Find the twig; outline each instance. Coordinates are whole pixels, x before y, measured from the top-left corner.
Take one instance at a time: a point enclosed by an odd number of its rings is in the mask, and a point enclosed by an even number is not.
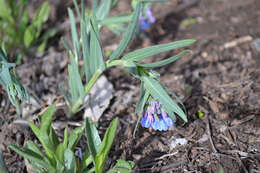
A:
[[[160,160],[166,157],[172,156],[178,154],[178,150],[177,152],[169,153],[170,154],[165,154],[157,158],[154,159],[156,160]]]
[[[208,136],[212,149],[214,153],[218,153],[213,142],[211,135],[210,125],[209,116],[207,118],[207,130],[206,128]]]

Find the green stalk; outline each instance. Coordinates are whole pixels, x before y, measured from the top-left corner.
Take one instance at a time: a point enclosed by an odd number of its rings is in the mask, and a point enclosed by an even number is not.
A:
[[[97,70],[91,78],[90,80],[85,87],[84,90],[85,95],[88,95],[90,91],[96,82],[98,78],[99,78],[103,71],[101,70]],[[79,109],[82,104],[83,104],[84,100],[85,99],[79,98],[72,107],[71,110],[71,115],[74,115]],[[114,66],[120,65],[125,66],[125,61],[119,60],[113,60],[111,61],[107,61],[105,67],[106,65],[106,69],[107,68]]]
[[[14,100],[17,114],[17,117],[20,118],[22,117],[22,108],[21,107],[20,102],[16,97],[15,100]]]
[[[92,87],[93,87],[97,80],[100,76],[102,73],[102,71],[101,70],[97,70],[92,77],[88,83],[85,87],[84,92],[86,96],[90,91]],[[81,98],[79,98],[72,107],[71,110],[71,114],[74,115],[79,109],[82,104],[83,104],[84,100]]]

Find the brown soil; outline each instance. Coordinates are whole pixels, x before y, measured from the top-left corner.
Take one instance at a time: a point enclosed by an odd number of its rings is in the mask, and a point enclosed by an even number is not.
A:
[[[154,6],[155,16],[157,20],[148,31],[143,32],[140,37],[131,45],[131,49],[183,39],[197,39],[196,43],[191,48],[192,54],[184,57],[175,63],[155,70],[161,73],[160,81],[167,86],[181,98],[187,108],[189,123],[183,124],[180,119],[168,132],[159,132],[139,127],[135,139],[132,134],[137,118],[134,112],[139,90],[139,81],[134,79],[120,68],[113,68],[106,71],[105,75],[113,84],[116,92],[110,105],[100,120],[100,132],[103,133],[110,122],[115,117],[119,117],[120,121],[116,138],[108,160],[107,168],[112,167],[117,159],[133,160],[135,164],[134,172],[144,173],[149,172],[174,172],[178,173],[185,172],[218,172],[222,166],[224,173],[253,173],[260,172],[260,69],[260,54],[251,43],[260,36],[260,0],[217,0],[213,1],[203,0],[199,1],[175,0],[169,0],[173,4],[168,6],[160,4]],[[22,82],[28,89],[30,95],[34,95],[39,105],[30,111],[30,120],[34,120],[42,109],[52,103],[65,104],[58,89],[59,84],[66,87],[67,63],[68,57],[58,38],[54,38],[50,43],[49,47],[45,54],[22,65],[18,69]],[[37,142],[29,129],[14,122],[16,118],[14,108],[5,106],[0,109],[0,147],[3,151],[5,162],[10,172],[27,172],[23,158],[8,149],[7,144],[17,144],[21,146],[28,140],[33,140]],[[61,19],[67,21],[67,16],[61,15],[70,3],[66,3],[62,8],[59,3],[53,13],[58,13],[61,17],[51,19],[50,25]],[[104,30],[104,47],[109,47],[113,44],[118,43],[118,38]],[[171,143],[178,138],[184,138],[189,142],[185,145],[181,145],[174,148]],[[61,108],[56,114],[55,121],[65,122],[69,121],[64,118],[64,113]],[[153,61],[171,56],[176,52],[172,51],[148,60]],[[123,0],[114,12],[117,12],[128,7]],[[195,19],[196,23],[185,26],[183,22],[191,18]],[[6,104],[6,95],[2,94],[0,98],[1,106]],[[62,34],[65,38],[69,37],[69,31],[67,28]],[[198,111],[205,113],[203,118],[198,118]],[[62,134],[63,126],[57,130]],[[81,140],[81,146],[85,145],[85,141]]]

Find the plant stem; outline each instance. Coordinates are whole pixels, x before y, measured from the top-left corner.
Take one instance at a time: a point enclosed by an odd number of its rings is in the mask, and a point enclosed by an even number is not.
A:
[[[86,96],[90,91],[92,87],[93,87],[97,80],[100,76],[102,73],[102,71],[101,70],[97,70],[92,77],[88,83],[85,87],[84,91],[85,95]],[[85,99],[79,98],[72,107],[71,110],[71,114],[74,115],[79,109],[82,104],[83,104],[84,100]]]

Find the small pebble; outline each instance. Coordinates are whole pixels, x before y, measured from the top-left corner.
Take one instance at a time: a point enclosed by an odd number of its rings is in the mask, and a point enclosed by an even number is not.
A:
[[[186,145],[188,143],[187,139],[183,138],[176,138],[178,139],[173,139],[170,144],[170,147],[173,149],[177,147],[178,146]]]

